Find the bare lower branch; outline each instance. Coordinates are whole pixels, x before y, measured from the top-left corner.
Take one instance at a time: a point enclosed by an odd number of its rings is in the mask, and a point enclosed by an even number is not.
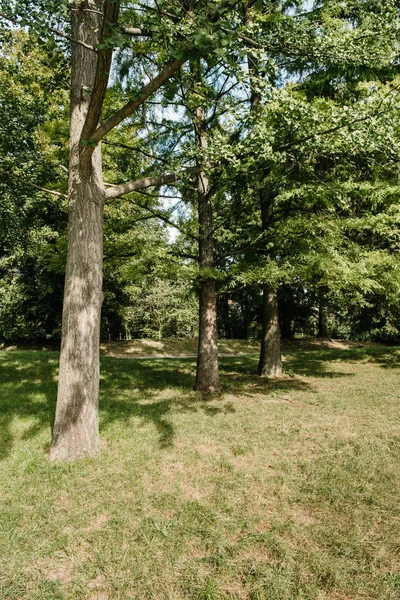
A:
[[[33,183],[22,178],[12,174],[2,169],[0,169],[0,173],[1,173],[9,177],[14,180],[18,181],[23,184],[56,196],[65,198],[67,200],[68,196],[64,194],[54,190],[51,190]]]
[[[84,42],[75,39],[62,32],[59,30],[50,27],[50,31],[58,36],[63,38],[71,42],[81,46],[84,47],[89,50],[97,53],[97,51],[95,47],[89,45]]]
[[[173,183],[182,179],[185,175],[198,174],[204,167],[193,166],[195,167],[189,167],[181,171],[173,173],[144,178],[129,182],[109,188],[106,192],[106,199],[112,199],[132,192],[137,191],[151,187],[160,187],[167,184]]]
[[[97,53],[97,49],[79,40],[77,40],[57,29],[53,28],[49,28],[49,31],[53,33],[62,38],[86,48],[87,49]],[[0,13],[0,17],[17,25],[22,28],[21,22],[16,19],[8,16],[1,12]]]

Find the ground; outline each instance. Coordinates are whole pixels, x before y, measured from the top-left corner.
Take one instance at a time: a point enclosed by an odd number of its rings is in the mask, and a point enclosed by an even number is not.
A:
[[[394,347],[328,344],[285,347],[285,378],[279,382],[256,377],[257,355],[221,357],[224,394],[204,397],[193,391],[194,359],[149,359],[144,361],[103,356],[101,387],[101,456],[65,465],[50,464],[47,455],[55,404],[58,353],[51,351],[0,351],[0,600],[124,600],[128,599],[263,600],[385,600],[400,598],[399,524],[400,518],[400,416],[399,412],[400,350]],[[235,352],[254,351],[236,344]]]

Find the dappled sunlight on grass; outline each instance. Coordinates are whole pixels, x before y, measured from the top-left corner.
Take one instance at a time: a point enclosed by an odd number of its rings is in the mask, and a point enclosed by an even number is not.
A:
[[[21,438],[26,440],[36,436],[40,431],[51,426],[54,420],[56,391],[56,375],[58,363],[58,354],[49,352],[32,352],[20,353],[7,352],[0,353],[0,459],[6,457],[12,448],[16,434],[13,434],[13,430],[19,431],[16,422],[20,419],[29,419],[29,426],[25,426]]]

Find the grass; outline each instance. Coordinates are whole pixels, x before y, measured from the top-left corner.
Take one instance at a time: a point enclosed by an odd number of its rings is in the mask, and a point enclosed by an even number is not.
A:
[[[106,355],[119,357],[120,356],[178,356],[182,355],[197,356],[197,338],[186,339],[172,338],[170,339],[153,340],[147,339],[137,339],[129,341],[103,342],[101,345],[102,352]],[[219,353],[228,355],[252,353],[257,352],[259,347],[259,342],[255,340],[219,340]]]
[[[102,456],[65,465],[51,465],[46,458],[55,406],[58,354],[50,351],[0,351],[0,600],[125,600],[129,599],[192,600],[388,600],[400,598],[399,538],[400,522],[400,423],[399,412],[400,364],[399,349],[379,346],[339,349],[289,350],[284,367],[291,375],[280,381],[264,381],[254,375],[257,356],[221,358],[225,394],[204,398],[192,391],[195,362],[190,359],[136,361],[103,357],[101,388]]]

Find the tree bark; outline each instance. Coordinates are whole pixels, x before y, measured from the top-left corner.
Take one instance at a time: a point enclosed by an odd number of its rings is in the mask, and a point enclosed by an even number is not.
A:
[[[328,331],[327,316],[327,311],[326,306],[322,298],[319,300],[318,315],[318,332],[317,337],[323,339],[329,339]]]
[[[281,342],[277,293],[268,286],[263,286],[262,290],[263,298],[262,321],[262,334],[258,372],[260,376],[277,377],[282,376]],[[273,225],[273,213],[274,193],[265,186],[260,189],[261,226],[264,238]],[[260,108],[261,98],[260,93],[256,91],[253,84],[255,78],[259,77],[258,59],[249,56],[248,61],[250,80],[251,96],[250,98],[251,110],[257,114]],[[263,178],[266,173],[262,173]],[[266,250],[264,254],[269,254]]]
[[[280,377],[282,373],[281,346],[278,306],[278,300],[276,292],[264,285],[263,292],[262,329],[261,349],[258,370],[259,376]]]
[[[199,327],[198,352],[195,389],[202,392],[221,391],[219,372],[217,336],[217,297],[215,280],[207,274],[207,270],[211,270],[214,266],[213,245],[213,227],[210,178],[202,169],[197,175],[198,187],[199,255],[200,276]],[[201,107],[197,107],[195,111],[195,126],[197,142],[201,150],[207,151],[207,136],[205,120],[205,110]]]
[[[262,333],[260,356],[258,368],[258,374],[262,376],[275,377],[280,377],[282,373],[281,341],[277,292],[267,286],[263,286]],[[274,194],[265,187],[260,190],[260,199],[262,230],[264,235],[273,226],[273,208]]]
[[[87,49],[82,44],[72,44],[72,74],[71,97],[70,139],[68,252],[67,259],[62,324],[62,339],[57,404],[50,456],[51,460],[72,460],[80,456],[97,454],[99,447],[98,413],[100,316],[102,299],[103,211],[105,196],[105,190],[102,178],[101,151],[100,146],[95,148],[90,163],[83,169],[81,157],[81,137],[88,111],[90,92],[94,86],[98,57],[96,53]],[[88,0],[84,6],[95,10],[79,10],[83,5],[74,5],[72,12],[72,23],[73,37],[91,46],[99,44],[103,17],[97,12],[102,10],[103,2],[96,0]]]

